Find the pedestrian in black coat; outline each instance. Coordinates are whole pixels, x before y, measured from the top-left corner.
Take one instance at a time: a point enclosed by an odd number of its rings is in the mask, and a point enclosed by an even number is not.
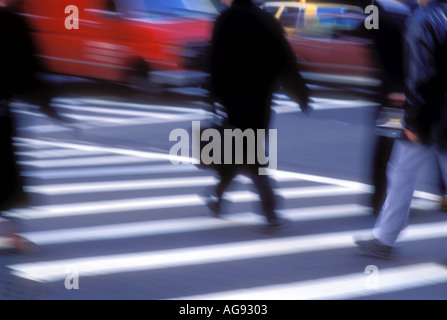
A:
[[[13,209],[27,207],[29,200],[23,188],[23,178],[21,177],[13,144],[13,138],[15,134],[15,124],[10,109],[10,101],[15,98],[25,96],[34,97],[35,102],[41,106],[46,114],[57,117],[55,111],[51,109],[48,103],[49,99],[37,77],[38,65],[35,55],[35,48],[26,21],[12,9],[13,1],[0,0],[0,148],[1,152],[0,163],[0,215],[5,219],[4,213]],[[0,248],[13,248],[22,251],[28,247],[28,242],[18,235],[18,223],[14,220],[7,219],[6,228],[6,241],[0,242]]]
[[[212,42],[211,74],[212,78],[212,97],[223,106],[228,116],[228,125],[242,130],[251,129],[255,130],[260,129],[265,130],[269,128],[271,113],[271,102],[273,93],[281,86],[289,96],[298,102],[303,111],[308,111],[309,91],[299,72],[296,58],[284,35],[283,29],[279,23],[273,16],[262,10],[250,0],[221,0],[230,7],[222,13],[215,23]],[[261,165],[257,160],[255,165],[223,165],[219,167],[220,181],[213,196],[209,196],[207,200],[208,205],[218,214],[220,208],[220,204],[223,193],[236,175],[243,173],[251,177],[260,195],[264,212],[270,227],[277,227],[283,224],[283,220],[278,218],[275,212],[276,203],[275,198],[271,185],[267,176],[258,174],[258,170]]]

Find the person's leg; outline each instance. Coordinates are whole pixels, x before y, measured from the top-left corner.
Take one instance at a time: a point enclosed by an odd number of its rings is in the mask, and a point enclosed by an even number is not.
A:
[[[217,172],[217,174],[219,181],[216,186],[211,187],[206,189],[201,195],[204,201],[208,208],[212,211],[214,215],[218,216],[221,212],[221,208],[223,195],[226,190],[229,186],[233,180],[238,174],[238,170],[234,166],[226,165],[225,166],[221,166]]]
[[[371,200],[371,206],[373,209],[373,214],[378,215],[383,205],[384,201],[386,197],[387,183],[387,167],[390,157],[394,143],[394,139],[387,137],[381,136],[377,138],[373,161],[372,175],[372,179],[374,190]]]
[[[24,208],[29,205],[27,195],[24,191],[23,187],[24,183],[23,179],[20,174],[20,169],[17,163],[18,161],[15,153],[15,149],[13,145],[14,127],[13,119],[9,113],[2,108],[3,114],[0,114],[0,147],[2,154],[0,158],[0,173],[2,180],[0,184],[0,218],[2,218],[1,226],[4,240],[0,245],[0,249],[15,249],[19,251],[24,251],[29,249],[29,242],[24,239],[18,234],[22,231],[19,222],[19,220],[6,215],[4,213],[17,208]]]
[[[446,149],[442,149],[436,148],[436,153],[438,165],[440,173],[440,189],[442,198],[441,201],[440,210],[443,211],[447,211],[447,158],[447,151]]]
[[[250,176],[256,188],[261,200],[263,213],[264,213],[268,221],[270,222],[278,218],[275,212],[276,206],[276,197],[273,191],[271,183],[269,177],[265,175],[259,175],[251,172]]]
[[[407,141],[403,141],[397,140],[395,144],[388,167],[388,181],[387,196],[385,202],[377,220],[373,231],[374,237],[383,244],[387,246],[393,247],[401,231],[406,227],[410,211],[411,203],[417,179],[418,169],[428,157],[432,148],[421,144],[414,144]]]
[[[216,195],[219,199],[220,201],[222,198],[224,193],[238,173],[237,169],[231,166],[231,167],[223,169],[224,170],[219,171],[219,174],[220,180],[216,187]]]
[[[247,167],[244,173],[248,175],[251,179],[259,195],[261,201],[262,209],[264,215],[268,223],[268,228],[276,228],[283,227],[289,224],[290,222],[277,216],[276,210],[278,205],[277,195],[273,192],[273,185],[272,181],[268,175],[259,175],[259,166],[256,165]]]

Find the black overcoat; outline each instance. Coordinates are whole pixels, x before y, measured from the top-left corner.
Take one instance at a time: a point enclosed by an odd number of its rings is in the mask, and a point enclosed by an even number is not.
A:
[[[260,9],[249,0],[235,0],[231,6],[219,16],[215,24],[212,42],[211,68],[212,82],[212,89],[215,99],[225,107],[231,124],[241,129],[265,129],[269,128],[272,93],[281,86],[285,89],[287,94],[300,104],[301,108],[307,108],[308,96],[309,92],[304,80],[300,74],[296,57],[286,39],[282,28],[276,18]]]

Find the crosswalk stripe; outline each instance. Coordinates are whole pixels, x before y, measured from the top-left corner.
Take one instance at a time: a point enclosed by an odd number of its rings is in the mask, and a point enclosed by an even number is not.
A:
[[[313,103],[310,104],[314,110],[323,110],[340,109],[344,109],[366,107],[372,107],[376,105],[375,103],[369,101],[357,100],[340,100],[328,99],[324,98],[312,97]],[[272,101],[273,105],[272,109],[278,114],[298,112],[302,112],[297,102],[290,100],[287,96],[281,95],[275,95]]]
[[[135,163],[139,163],[155,161],[160,161],[157,159],[152,159],[142,158],[127,156],[109,156],[95,157],[88,157],[65,159],[43,160],[21,161],[17,162],[21,165],[30,166],[41,168],[51,168],[72,167],[95,166],[107,165],[122,164],[128,163],[130,164]]]
[[[73,194],[96,193],[114,192],[118,191],[162,189],[175,188],[205,187],[217,183],[217,179],[212,176],[196,176],[198,177],[175,178],[137,180],[116,181],[98,182],[46,185],[25,186],[27,192],[42,194],[50,196]],[[273,177],[277,182],[298,181],[295,177],[285,176],[280,177]],[[249,178],[242,176],[240,177],[236,177],[235,180],[240,183],[247,184],[251,182]]]
[[[108,153],[101,151],[85,151],[70,149],[62,149],[58,148],[56,149],[43,150],[35,151],[29,151],[17,152],[16,154],[21,157],[26,157],[38,159],[42,159],[51,158],[51,159],[62,158],[82,156],[91,155],[89,156],[100,155],[104,155]]]
[[[364,233],[369,233],[371,230],[353,230],[345,232],[327,233],[323,234],[247,241],[228,244],[211,245],[182,249],[175,249],[103,256],[17,264],[8,266],[15,275],[28,279],[45,282],[53,282],[67,278],[66,267],[78,269],[80,277],[116,274],[115,273],[145,271],[166,268],[219,263],[283,255],[298,254],[328,250],[334,250],[353,247],[353,234]],[[447,223],[437,223],[409,226],[405,237],[402,242],[410,241],[433,239],[444,237],[447,232]],[[413,230],[417,231],[417,235],[412,235]]]
[[[81,107],[62,104],[57,104],[57,103],[53,105],[59,108],[71,110],[79,112],[79,111],[86,112],[102,114],[108,114],[124,116],[129,117],[142,117],[149,118],[151,117],[165,119],[170,119],[179,115],[177,114],[162,112],[153,112],[145,111],[147,112],[124,109],[114,109],[98,107],[89,107],[83,106]]]
[[[226,215],[221,219],[212,219],[209,217],[194,217],[121,224],[114,225],[55,230],[24,233],[23,236],[40,246],[68,243],[82,242],[100,240],[107,240],[146,236],[150,236],[189,232],[227,228],[247,225],[253,226],[265,223],[265,218],[249,212]],[[363,216],[369,214],[370,209],[363,206],[352,204],[340,205],[280,210],[277,212],[282,216],[294,222],[301,222],[313,220],[328,219],[334,219],[358,216]]]
[[[120,200],[115,200],[56,205],[41,206],[28,210],[21,211],[18,216],[24,219],[38,219],[99,214],[110,213],[114,213],[124,211],[135,211],[161,209],[196,206],[205,204],[203,200],[198,194],[187,194],[181,195],[156,197],[136,198]],[[315,186],[313,187],[285,188],[276,190],[277,193],[287,199],[312,198],[310,197],[350,195],[360,194],[364,191],[335,186]],[[257,201],[259,198],[258,194],[248,191],[233,191],[225,194],[223,198],[236,203]]]
[[[421,287],[428,285],[447,284],[447,269],[440,265],[433,263],[422,263],[415,265],[391,268],[380,270],[377,276],[377,284],[369,284],[368,276],[361,272],[345,275],[291,283],[282,285],[275,285],[215,293],[193,296],[189,296],[176,298],[176,300],[247,300],[251,301],[256,300],[339,300],[357,298]]]
[[[126,181],[85,183],[50,185],[30,186],[26,186],[26,191],[29,192],[43,194],[51,196],[71,194],[100,193],[120,191],[161,189],[174,188],[186,188],[198,186],[207,186],[216,183],[216,178],[209,176],[204,177],[173,178],[163,179],[135,180]]]
[[[167,164],[165,165],[149,165],[119,166],[99,168],[83,168],[63,169],[47,170],[23,171],[21,174],[26,177],[31,177],[43,179],[59,179],[82,178],[92,178],[113,177],[133,175],[155,174],[186,173],[197,172],[197,167],[190,165],[177,165]]]
[[[201,109],[185,109],[185,107],[180,107],[163,105],[143,104],[135,103],[120,101],[107,100],[95,98],[84,98],[82,99],[78,99],[79,102],[84,103],[95,105],[104,105],[108,107],[123,107],[144,110],[159,110],[168,111],[176,113],[187,113],[203,115],[209,113]],[[61,103],[69,102],[71,105],[72,101],[65,99],[60,99],[58,98],[54,101]]]
[[[119,148],[90,145],[56,141],[42,140],[33,139],[25,138],[16,138],[15,140],[20,143],[26,143],[32,145],[63,148],[79,150],[86,151],[93,151],[97,152],[99,151],[107,153],[123,155],[132,156],[150,159],[166,160],[169,161],[173,159],[180,161],[183,163],[191,163],[194,161],[190,158],[178,156],[174,156],[167,153],[166,154],[153,152],[135,150]]]
[[[118,118],[99,116],[92,116],[82,115],[76,114],[64,113],[60,115],[67,118],[69,118],[80,121],[95,122],[102,122],[114,124],[121,124],[125,123],[129,120],[128,119]]]
[[[217,183],[217,179],[212,176],[200,176],[195,177],[155,179],[116,181],[79,183],[46,185],[27,186],[25,191],[29,192],[42,194],[50,196],[73,194],[96,193],[102,193],[120,191],[177,188],[202,187],[209,186]],[[299,176],[279,174],[270,177],[277,182],[304,181]],[[235,181],[245,184],[251,183],[251,180],[247,177],[243,176],[235,177]]]

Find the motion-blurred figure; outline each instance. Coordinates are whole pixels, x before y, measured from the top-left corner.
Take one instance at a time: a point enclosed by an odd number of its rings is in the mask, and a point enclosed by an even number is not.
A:
[[[373,240],[357,240],[356,243],[365,254],[381,258],[390,258],[395,243],[400,233],[407,226],[412,197],[416,183],[418,171],[421,166],[429,157],[432,151],[437,153],[443,173],[447,174],[447,22],[447,0],[420,0],[424,8],[416,11],[410,22],[406,33],[405,62],[407,93],[407,101],[405,107],[406,114],[405,118],[406,124],[405,134],[408,140],[396,140],[388,167],[388,194],[373,231]]]
[[[443,172],[441,162],[442,160],[438,157],[437,156],[436,163],[439,174],[439,189],[441,197],[440,204],[440,210],[444,212],[447,212],[447,172]]]
[[[300,107],[303,111],[308,111],[309,91],[299,72],[296,58],[285,37],[281,26],[274,17],[263,11],[249,0],[221,0],[229,8],[224,11],[216,21],[213,36],[213,43],[211,69],[213,98],[223,106],[228,116],[228,122],[231,127],[240,129],[267,130],[269,126],[271,111],[271,101],[273,93],[281,84],[289,96],[299,103]],[[268,222],[267,228],[275,228],[284,226],[287,222],[275,214],[276,200],[268,176],[258,174],[258,169],[262,166],[257,160],[254,165],[244,164],[221,165],[219,169],[220,181],[214,191],[207,195],[206,201],[208,205],[215,213],[219,214],[223,194],[233,179],[240,173],[248,175],[254,183],[261,198],[263,210]]]
[[[12,140],[15,134],[15,124],[9,106],[11,99],[24,96],[35,97],[36,103],[40,105],[43,101],[43,108],[48,115],[56,116],[55,112],[49,109],[48,100],[36,75],[38,68],[33,43],[28,33],[28,27],[22,17],[14,12],[14,0],[0,0],[0,130],[0,148],[1,152],[0,163],[0,215],[12,209],[27,207],[29,200],[23,189],[23,181],[18,167]],[[15,249],[22,251],[28,249],[29,243],[18,235],[19,230],[17,221],[1,216],[7,220],[5,226],[6,240],[0,246],[4,249]]]
[[[377,61],[380,66],[381,72],[381,88],[379,102],[381,106],[377,111],[376,118],[380,117],[380,112],[385,108],[394,108],[401,109],[405,101],[404,93],[405,89],[403,63],[403,37],[405,29],[406,19],[410,16],[411,12],[419,7],[417,0],[405,0],[401,6],[392,6],[394,0],[374,0],[373,4],[379,8],[379,29],[368,31],[373,33],[373,37],[377,53]],[[379,134],[376,139],[373,156],[372,179],[374,190],[371,200],[371,205],[374,215],[378,215],[382,206],[386,196],[387,182],[386,170],[393,146],[395,137]]]

